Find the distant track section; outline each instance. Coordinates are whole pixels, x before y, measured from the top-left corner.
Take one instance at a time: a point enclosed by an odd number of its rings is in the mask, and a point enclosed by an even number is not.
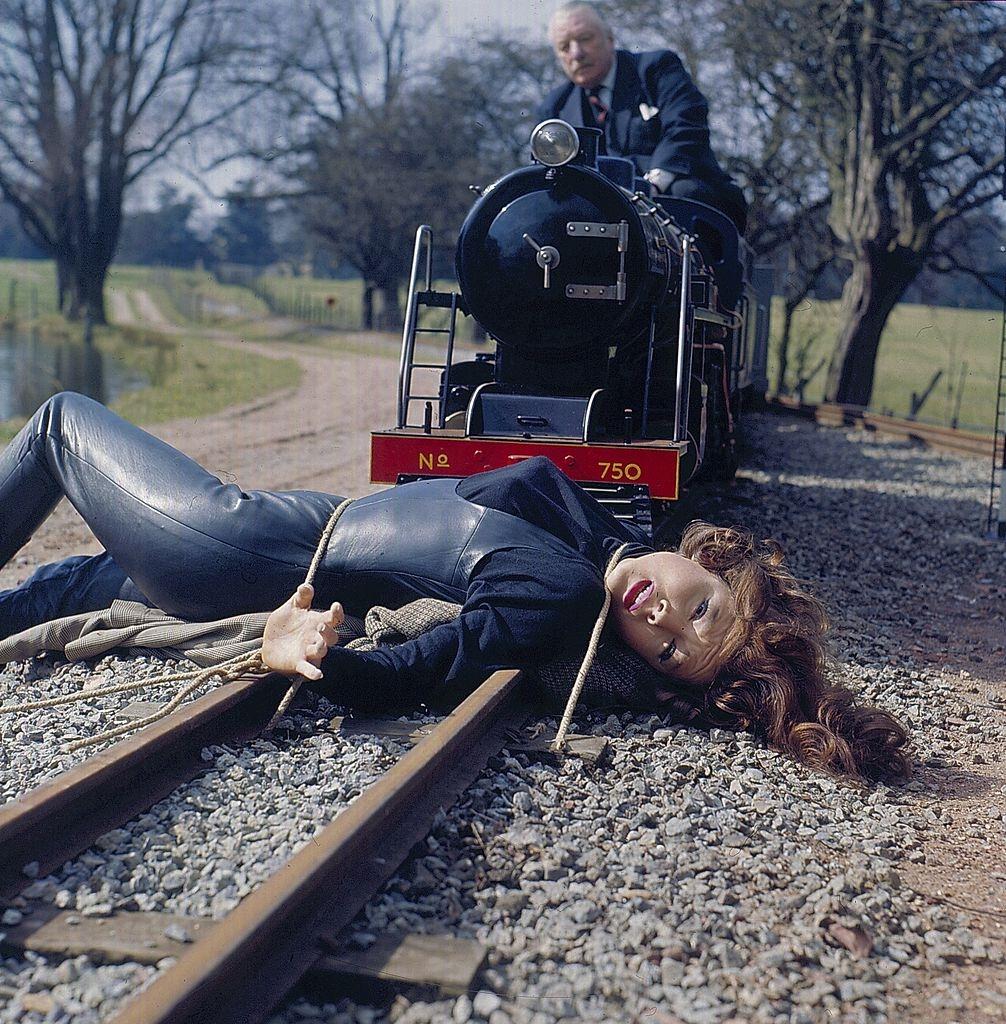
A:
[[[811,419],[824,426],[848,426],[875,432],[879,434],[916,440],[938,450],[991,458],[995,447],[993,435],[883,415],[857,406],[830,403],[810,404],[783,397],[767,399],[767,406],[770,411],[788,413]]]

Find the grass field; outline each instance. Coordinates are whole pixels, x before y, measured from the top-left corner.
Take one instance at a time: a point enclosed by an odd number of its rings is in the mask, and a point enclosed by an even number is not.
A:
[[[0,323],[13,319],[21,320],[58,313],[54,265],[50,261],[2,259],[0,263]]]
[[[362,301],[362,285],[356,280],[303,277],[263,276],[256,279],[252,286],[257,294],[275,313],[344,329],[358,329],[361,323]]]
[[[917,412],[918,419],[949,425],[959,402],[958,426],[991,431],[994,419],[1002,324],[1002,310],[972,310],[902,304],[894,309],[881,340],[871,409],[878,412],[908,417],[912,412],[913,391],[920,399],[929,391]],[[787,379],[788,390],[794,394],[801,379],[809,377],[801,396],[808,402],[821,401],[832,344],[838,325],[838,303],[808,300],[794,315]],[[769,382],[775,383],[783,304],[778,298],[773,301],[769,370]]]
[[[263,297],[274,312],[338,330],[359,330],[362,320],[362,285],[359,279],[323,279],[308,277],[262,276],[253,283],[257,294]],[[449,319],[447,310],[429,310],[423,314],[423,325],[431,327],[446,327]],[[457,319],[456,336],[460,342],[471,342],[473,322],[460,314]],[[457,290],[455,281],[436,280],[433,289],[444,291]],[[399,294],[400,308],[404,311],[408,289],[403,287]],[[375,293],[375,316],[379,312],[381,297]]]
[[[268,313],[268,307],[262,300],[246,288],[221,284],[208,271],[155,267],[123,266],[114,265],[111,269],[108,281],[110,287],[119,287],[127,293],[141,289],[149,294],[157,306],[175,322],[192,325],[214,325],[265,317]]]
[[[170,300],[171,280],[165,289],[163,275],[153,268],[115,267],[110,275],[109,286],[119,290],[130,307],[136,309],[135,294],[144,290],[171,322],[182,326],[180,330],[163,331],[127,325],[111,325],[94,330],[94,343],[106,361],[113,361],[150,381],[150,386],[122,394],[111,407],[136,423],[151,424],[179,417],[196,418],[297,383],[301,373],[294,359],[274,359],[226,347],[190,324]],[[82,337],[82,326],[68,323],[56,311],[54,270],[51,262],[0,260],[0,321],[9,319],[8,299],[12,280],[15,286],[17,328],[36,326],[41,337],[55,340]],[[265,315],[265,306],[246,290],[221,287],[207,273],[192,283],[205,289],[205,294],[229,303],[241,319]],[[21,424],[13,420],[0,424],[0,443],[9,439]],[[195,272],[177,271],[181,277]]]
[[[138,361],[145,372],[152,359],[175,366],[144,400],[139,392],[128,401],[148,403],[129,412],[149,422],[172,415],[196,415],[293,382],[296,368],[246,355],[238,360],[220,346],[208,345],[198,325],[249,325],[249,333],[271,310],[305,322],[305,329],[283,338],[337,347],[346,344],[368,346],[358,335],[362,298],[360,281],[303,277],[262,277],[250,287],[220,284],[208,272],[157,268],[114,266],[108,282],[128,299],[142,289],[173,322],[189,329],[179,335],[163,336],[117,328],[99,332],[100,344],[118,347],[122,358]],[[902,304],[892,313],[881,343],[872,409],[900,416],[912,415],[914,393],[918,419],[949,424],[956,413],[959,426],[989,430],[994,417],[1002,316],[997,310],[965,310]],[[795,313],[786,389],[813,403],[822,399],[828,361],[837,326],[838,303],[809,300]],[[50,327],[57,325],[53,264],[42,261],[0,260],[0,322],[8,316],[12,282],[19,321],[33,314]],[[782,320],[781,299],[774,299],[768,380],[774,385]],[[427,313],[426,326],[445,326],[446,310]],[[459,343],[470,343],[471,322],[459,317]],[[356,341],[318,332],[318,327],[357,334]],[[395,346],[393,339],[374,336],[373,346]],[[162,350],[165,346],[178,350],[169,360]],[[436,282],[439,289],[451,288],[450,282]]]

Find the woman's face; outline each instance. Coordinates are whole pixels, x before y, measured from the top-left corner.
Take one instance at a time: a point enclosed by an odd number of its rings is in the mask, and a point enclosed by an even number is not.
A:
[[[618,563],[605,584],[612,597],[612,616],[621,638],[659,672],[675,679],[700,684],[709,683],[714,679],[725,658],[724,643],[737,619],[734,598],[726,582],[693,561],[673,552],[657,552]]]

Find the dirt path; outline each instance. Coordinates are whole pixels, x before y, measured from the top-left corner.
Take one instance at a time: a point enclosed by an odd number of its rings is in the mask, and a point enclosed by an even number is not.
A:
[[[290,489],[309,488],[356,496],[375,489],[369,484],[369,429],[372,424],[390,423],[394,413],[397,365],[393,358],[346,353],[333,354],[300,345],[277,342],[247,341],[215,331],[214,342],[271,358],[295,358],[302,368],[301,384],[205,418],[174,420],[154,426],[151,431],[191,456],[226,481],[239,481],[244,488]],[[0,571],[0,589],[23,581],[38,565],[77,553],[93,553],[101,548],[73,510],[64,502],[11,562]],[[146,292],[133,293],[132,302],[122,293],[111,292],[112,316],[120,322],[139,323],[165,330],[173,328]]]

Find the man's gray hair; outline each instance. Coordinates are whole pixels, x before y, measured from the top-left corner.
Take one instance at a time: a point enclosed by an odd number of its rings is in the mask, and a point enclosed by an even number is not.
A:
[[[613,34],[613,30],[598,5],[590,0],[567,0],[554,9],[552,16],[553,20],[561,14],[566,14],[575,11],[588,11],[597,19],[600,24],[609,34]]]

